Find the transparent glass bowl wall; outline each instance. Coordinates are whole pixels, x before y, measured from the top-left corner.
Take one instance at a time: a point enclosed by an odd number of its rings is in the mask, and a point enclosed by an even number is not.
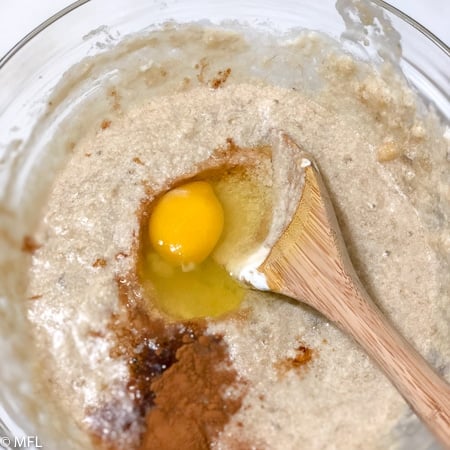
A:
[[[362,56],[372,54],[373,48],[361,44],[364,39],[374,37],[374,43],[379,33],[375,22],[367,35],[359,30],[349,33],[332,0],[215,0],[133,0],[94,0],[76,2],[63,13],[52,18],[4,58],[0,63],[0,206],[15,212],[13,227],[17,235],[24,234],[33,227],[40,215],[40,209],[35,207],[30,191],[37,182],[37,165],[45,155],[45,142],[51,138],[57,123],[45,130],[33,130],[38,118],[45,113],[50,93],[66,71],[85,57],[94,56],[120,41],[124,36],[150,28],[169,20],[180,22],[208,20],[216,23],[226,20],[236,20],[258,28],[281,31],[299,27],[325,32],[338,40],[343,35],[346,48]],[[374,1],[370,5],[379,5],[384,16],[388,18],[401,37],[402,50],[401,67],[412,85],[427,103],[432,104],[448,124],[450,118],[449,81],[450,65],[449,48],[429,35],[422,28],[381,1]],[[38,427],[20,407],[20,399],[10,395],[0,371],[0,402],[10,414],[9,423],[16,422],[28,433]],[[0,325],[1,352],[14,359],[14,336],[4,336]],[[48,429],[47,445],[62,448],[64,436]],[[15,313],[25,315],[25,305],[18,305]],[[52,168],[44,183],[52,183]],[[347,0],[337,0],[340,5],[352,3]],[[0,299],[3,292],[0,284]],[[14,362],[21,366],[21,360]],[[37,408],[47,408],[41,404]],[[24,381],[26,367],[24,362]]]

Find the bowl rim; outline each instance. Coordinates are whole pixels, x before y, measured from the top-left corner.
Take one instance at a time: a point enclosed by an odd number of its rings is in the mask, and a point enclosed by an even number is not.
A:
[[[8,61],[12,59],[19,51],[44,30],[60,19],[76,9],[94,0],[77,0],[72,3],[58,12],[51,16],[27,34],[12,47],[5,55],[0,58],[0,70],[6,65]],[[402,11],[383,0],[367,0],[370,2],[393,14],[417,30],[445,53],[450,58],[450,47],[434,34],[430,30]]]

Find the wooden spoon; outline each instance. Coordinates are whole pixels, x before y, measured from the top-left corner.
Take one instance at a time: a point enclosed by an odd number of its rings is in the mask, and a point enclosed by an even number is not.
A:
[[[394,328],[382,314],[367,293],[355,273],[344,244],[329,196],[316,166],[311,157],[301,150],[286,134],[282,133],[281,138],[286,146],[295,146],[297,152],[303,152],[305,180],[299,203],[290,223],[270,250],[264,261],[244,279],[259,290],[262,278],[270,291],[288,296],[313,307],[355,339],[380,367],[416,413],[443,444],[450,449],[450,387],[428,364],[420,355]]]

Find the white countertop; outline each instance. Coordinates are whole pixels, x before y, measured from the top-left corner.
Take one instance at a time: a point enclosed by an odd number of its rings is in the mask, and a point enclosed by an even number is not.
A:
[[[73,0],[2,0],[0,4],[0,58],[24,36],[49,17],[73,2]],[[450,28],[449,24],[450,10],[450,0],[390,0],[389,3],[403,11],[422,24],[448,45],[450,45]]]

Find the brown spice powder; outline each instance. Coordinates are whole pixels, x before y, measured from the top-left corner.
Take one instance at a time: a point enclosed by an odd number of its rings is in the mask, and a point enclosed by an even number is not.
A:
[[[308,365],[311,361],[315,352],[310,348],[303,345],[299,345],[296,350],[296,353],[294,357],[289,357],[277,362],[275,365],[279,376],[282,376],[286,374],[286,372],[290,370],[302,368]]]
[[[21,251],[32,254],[42,246],[37,242],[33,236],[26,235],[23,239]]]
[[[103,258],[97,258],[92,265],[92,267],[96,268],[101,267],[105,267],[107,265],[107,261]]]
[[[231,366],[226,345],[220,335],[205,335],[205,325],[204,321],[169,323],[150,316],[136,293],[139,291],[135,274],[117,280],[121,303],[125,306],[126,314],[122,316],[113,316],[111,326],[117,337],[118,342],[111,357],[126,357],[131,377],[127,388],[140,418],[142,435],[136,440],[139,450],[199,450],[208,449],[230,418],[241,407],[242,393],[227,391],[238,384],[237,374]],[[120,417],[120,403],[114,402],[89,413],[91,420],[93,441],[102,448],[113,449],[125,448],[118,442],[108,442],[108,434],[104,434],[105,423],[119,435],[127,432],[131,424],[120,424],[115,418]]]
[[[220,337],[208,336],[203,335],[193,342],[179,348],[176,354],[177,362],[160,377],[152,383],[152,389],[155,394],[155,406],[147,416],[147,430],[142,441],[141,450],[177,450],[181,449],[190,450],[198,450],[209,449],[212,440],[223,428],[230,418],[240,407],[241,399],[237,398],[226,397],[225,389],[233,384],[236,378],[236,373],[228,367],[221,365],[227,358],[226,348]]]
[[[231,68],[227,68],[226,70],[218,72],[216,77],[211,80],[210,79],[209,86],[214,89],[217,89],[223,86],[227,80],[231,73]]]
[[[111,123],[112,123],[111,120],[105,119],[101,122],[101,129],[104,130],[110,127]]]

